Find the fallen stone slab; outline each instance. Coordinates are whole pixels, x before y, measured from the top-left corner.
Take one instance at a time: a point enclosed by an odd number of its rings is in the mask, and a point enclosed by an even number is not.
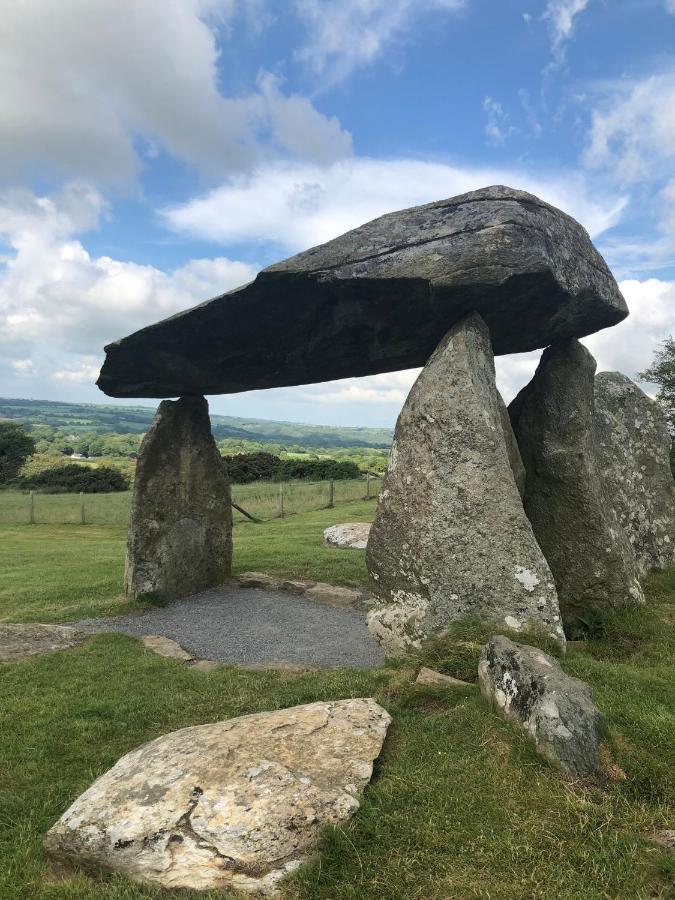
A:
[[[285,580],[280,583],[280,588],[285,591],[296,594],[303,594],[310,588],[315,586],[316,582],[312,581],[289,580]]]
[[[348,608],[358,606],[363,598],[363,592],[359,590],[331,585],[326,583],[318,583],[304,592],[307,599],[317,603],[325,604],[339,608]]]
[[[177,642],[165,636],[159,635],[147,635],[142,637],[142,642],[147,649],[165,658],[176,659],[183,662],[194,662],[194,657],[180,646]]]
[[[621,526],[627,533],[634,550],[640,575],[644,576],[654,569],[665,569],[675,565],[675,484],[670,464],[671,440],[666,415],[662,408],[627,377],[617,372],[604,372],[596,374],[594,428],[595,450],[606,494],[611,500]]]
[[[530,194],[503,186],[492,186],[449,199],[385,215],[330,241],[263,270],[251,283],[109,344],[97,386],[113,397],[160,397],[227,393],[332,380],[423,366],[450,327],[474,309],[489,326],[496,354],[534,350],[566,337],[587,335],[620,322],[629,313],[616,282],[584,230],[574,219]]]
[[[369,534],[371,529],[371,523],[344,523],[328,527],[323,531],[324,542],[326,545],[342,549],[366,549]]]
[[[222,664],[216,661],[201,659],[195,659],[187,662],[188,667],[193,670],[208,674],[222,668]]]
[[[341,825],[355,813],[392,719],[372,698],[313,703],[179,730],[152,741],[125,755],[74,802],[47,834],[45,844],[50,856],[58,862],[122,874],[134,880],[176,889],[216,889],[273,894],[279,879],[302,864],[315,850],[320,831],[327,825]]]
[[[524,506],[539,544],[554,575],[564,625],[572,627],[592,614],[602,615],[607,609],[644,603],[633,547],[615,512],[615,494],[606,491],[594,439],[594,409],[595,359],[579,341],[572,339],[546,349],[532,380],[512,402],[509,409],[526,471]]]
[[[160,404],[151,428],[144,437],[139,450],[132,499],[125,563],[125,590],[128,595],[138,598],[157,596],[165,600],[181,598],[223,583],[230,573],[232,549],[232,516],[229,487],[224,466],[211,432],[207,400],[203,397],[183,397],[176,401],[165,401]]]
[[[18,661],[36,655],[73,648],[79,645],[91,635],[68,626],[44,624],[0,624],[0,663]]]
[[[257,572],[245,572],[239,574],[237,579],[240,586],[244,588],[249,588],[267,590],[278,590],[281,586],[279,581],[271,576]]]
[[[593,699],[591,689],[587,684],[564,673],[556,660],[536,647],[517,644],[502,635],[490,639],[483,649],[478,666],[478,679],[481,692],[504,718],[521,726],[533,740],[538,753],[553,765],[574,776],[587,776],[600,772],[601,714]]]
[[[389,655],[398,655],[430,638],[446,633],[452,623],[465,619],[477,619],[514,630],[540,629],[564,647],[564,639],[553,577],[526,517],[509,456],[488,328],[475,313],[451,328],[417,379],[400,414],[365,556],[375,603],[367,617],[369,629]]]
[[[455,678],[426,667],[422,667],[415,681],[415,684],[445,687],[454,687],[471,688],[476,686],[472,684]]]

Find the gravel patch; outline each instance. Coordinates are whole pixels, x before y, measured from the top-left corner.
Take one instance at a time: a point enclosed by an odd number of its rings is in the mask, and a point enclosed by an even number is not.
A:
[[[281,663],[306,664],[327,668],[342,667],[371,668],[383,664],[385,654],[368,631],[362,614],[350,609],[337,608],[313,602],[287,592],[233,588],[206,591],[159,608],[133,614],[69,623],[72,627],[93,633],[114,631],[139,636],[152,634],[170,637],[196,658],[233,664],[252,665]]]

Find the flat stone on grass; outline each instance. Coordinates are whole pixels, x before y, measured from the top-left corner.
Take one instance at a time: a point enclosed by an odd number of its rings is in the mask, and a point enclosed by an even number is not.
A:
[[[42,624],[0,624],[0,662],[13,662],[36,655],[73,648],[86,640],[89,635],[70,626]]]

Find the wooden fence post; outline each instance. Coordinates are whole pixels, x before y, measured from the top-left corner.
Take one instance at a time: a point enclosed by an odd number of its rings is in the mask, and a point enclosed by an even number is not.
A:
[[[334,508],[334,480],[330,478],[329,485],[329,492],[327,508]]]
[[[279,485],[279,518],[285,518],[284,503],[284,484],[282,481]]]
[[[86,522],[85,493],[80,491],[80,524],[85,526]]]
[[[34,492],[31,490],[29,493],[29,524],[35,524],[34,505]]]
[[[370,499],[370,482],[371,476],[370,471],[366,471],[366,495],[365,499],[368,500]]]

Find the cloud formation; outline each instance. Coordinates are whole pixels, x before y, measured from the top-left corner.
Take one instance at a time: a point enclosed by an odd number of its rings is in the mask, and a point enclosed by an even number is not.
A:
[[[434,13],[455,13],[465,5],[465,0],[295,0],[295,9],[308,30],[307,40],[297,55],[314,73],[325,77],[330,84],[347,77],[356,69],[371,63],[394,42],[404,39],[424,17]]]
[[[565,48],[573,33],[576,19],[586,8],[591,0],[549,0],[542,17],[548,22],[551,34],[552,51],[555,62],[560,63],[565,59]]]
[[[29,177],[35,170],[52,175],[96,179],[100,182],[125,182],[139,174],[142,154],[153,155],[158,148],[217,177],[251,168],[265,146],[319,163],[337,158],[350,151],[351,139],[333,118],[323,117],[306,98],[297,95],[285,96],[275,80],[263,74],[256,89],[244,96],[228,97],[219,92],[217,33],[224,36],[237,11],[244,11],[257,0],[95,0],[62,0],[46,4],[40,0],[5,4],[0,34],[3,86],[0,96],[0,180],[8,183]]]
[[[0,238],[12,251],[3,258],[0,270],[0,359],[4,359],[4,366],[20,376],[42,376],[68,382],[91,382],[102,357],[103,345],[134,330],[251,279],[256,272],[252,266],[223,257],[191,261],[167,273],[152,266],[120,261],[106,256],[92,257],[75,236],[95,226],[105,206],[101,195],[89,185],[74,182],[55,197],[39,197],[27,191],[15,191],[0,198]]]
[[[584,224],[591,234],[600,234],[618,221],[625,202],[622,196],[593,196],[583,177],[577,174],[535,175],[514,170],[469,168],[415,160],[383,160],[354,157],[327,167],[295,165],[271,165],[257,170],[251,177],[235,179],[184,204],[165,209],[161,215],[169,228],[181,234],[226,244],[261,242],[274,244],[282,252],[295,252],[328,240],[384,213],[448,197],[492,184],[502,183],[527,190],[564,209]]]

